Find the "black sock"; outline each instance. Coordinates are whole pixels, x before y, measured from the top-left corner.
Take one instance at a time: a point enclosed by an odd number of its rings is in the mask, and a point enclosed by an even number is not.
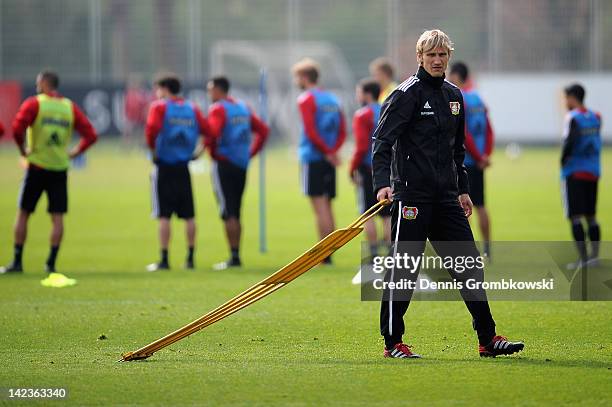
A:
[[[399,338],[395,337],[385,336],[384,338],[385,344],[385,348],[388,350],[392,350],[396,344],[401,343],[402,343],[402,339],[400,336]]]
[[[597,222],[594,221],[589,223],[588,230],[589,239],[591,243],[591,257],[596,258],[599,256],[599,247],[601,238],[600,233],[600,228]]]
[[[370,244],[369,249],[370,256],[373,258],[374,257],[378,255],[378,244],[376,243],[372,243],[374,244]]]
[[[478,337],[479,345],[484,346],[488,345],[492,340],[495,335],[493,333],[493,335],[489,333],[487,334],[479,334]]]
[[[161,259],[160,263],[164,264],[168,264],[168,249],[161,249]]]
[[[483,247],[484,245],[484,250],[483,250],[485,254],[490,255],[490,241],[485,241]]]
[[[59,246],[51,246],[49,255],[46,264],[48,265],[50,269],[54,269],[57,256],[59,250]]]
[[[384,252],[387,252],[392,250],[393,248],[393,243],[390,241],[380,240],[379,243],[379,247],[382,247]]]
[[[584,241],[585,239],[585,234],[583,226],[579,219],[575,221],[572,221],[572,233],[577,246],[581,261],[582,260],[586,260],[587,256],[586,250],[586,246]]]
[[[16,265],[21,265],[22,261],[23,245],[17,244],[15,244],[14,247],[14,259],[13,264]]]
[[[188,256],[187,258],[188,262],[193,262],[194,258],[194,247],[189,247],[188,250]]]
[[[488,313],[488,317],[481,318],[477,321],[476,319],[472,318],[472,327],[476,332],[478,337],[479,345],[484,346],[488,345],[496,335],[495,326],[494,322],[490,316],[490,310],[488,304],[485,303],[485,309],[481,309],[480,313],[484,312]],[[482,303],[478,303],[478,305],[483,305]],[[486,322],[490,318],[490,322]],[[473,306],[475,304],[469,303]],[[482,323],[478,323],[479,320]]]
[[[238,262],[240,261],[239,252],[239,248],[231,248],[231,258],[232,262]]]

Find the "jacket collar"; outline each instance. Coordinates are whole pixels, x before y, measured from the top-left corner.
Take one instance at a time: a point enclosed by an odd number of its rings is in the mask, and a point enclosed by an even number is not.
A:
[[[416,76],[423,82],[434,88],[441,88],[443,84],[445,79],[445,74],[441,77],[434,77],[429,74],[422,66],[419,66]]]

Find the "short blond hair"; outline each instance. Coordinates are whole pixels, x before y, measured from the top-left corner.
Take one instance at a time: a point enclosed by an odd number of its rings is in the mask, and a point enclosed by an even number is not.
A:
[[[394,70],[391,62],[388,58],[380,57],[373,60],[369,65],[369,70],[372,75],[376,71],[380,71],[384,73],[388,78],[393,78],[394,74]]]
[[[447,34],[442,31],[438,29],[433,29],[424,31],[417,41],[416,46],[416,53],[420,56],[434,49],[439,48],[445,48],[448,52],[450,56],[454,50],[454,45]]]
[[[314,59],[310,58],[304,58],[299,61],[293,65],[292,70],[293,75],[302,75],[306,77],[309,81],[313,83],[317,83],[319,77],[320,67],[318,63]]]

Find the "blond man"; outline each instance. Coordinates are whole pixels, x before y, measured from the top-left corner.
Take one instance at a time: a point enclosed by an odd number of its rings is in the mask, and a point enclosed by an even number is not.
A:
[[[319,237],[323,238],[334,230],[335,224],[332,208],[332,201],[336,195],[336,168],[340,163],[338,156],[338,151],[346,139],[345,119],[338,98],[330,92],[322,89],[318,85],[320,74],[320,70],[317,62],[309,58],[305,58],[294,65],[292,69],[295,83],[303,92],[298,98],[298,106],[303,124],[301,134],[298,153],[300,158],[303,193],[309,197],[316,219]],[[324,264],[331,264],[331,257],[324,259]]]
[[[380,92],[378,102],[382,104],[398,85],[394,80],[394,69],[392,63],[386,57],[379,57],[372,61],[369,66],[370,74],[379,85],[380,87]]]
[[[524,348],[523,342],[511,342],[497,334],[484,289],[466,289],[468,278],[477,282],[483,280],[482,258],[476,247],[467,218],[471,215],[473,206],[469,196],[468,178],[464,165],[465,120],[463,99],[460,89],[445,80],[445,72],[453,50],[453,43],[443,31],[435,29],[423,32],[416,45],[417,73],[398,86],[385,101],[373,143],[373,168],[374,188],[378,200],[393,199],[392,214],[393,256],[421,256],[428,238],[439,257],[458,260],[472,258],[470,265],[463,270],[447,269],[452,278],[464,286],[460,292],[473,319],[473,326],[478,336],[480,356],[487,357],[516,353]],[[380,317],[380,329],[385,341],[384,357],[403,358],[419,358],[402,340],[404,333],[404,315],[407,310],[415,286],[408,285],[408,290],[387,289],[383,294]],[[419,268],[408,269],[393,266],[387,270],[385,278],[388,282],[410,281],[417,283]]]

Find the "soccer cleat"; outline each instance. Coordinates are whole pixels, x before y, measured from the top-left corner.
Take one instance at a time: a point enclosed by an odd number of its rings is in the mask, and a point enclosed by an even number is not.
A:
[[[587,261],[587,267],[599,267],[600,263],[600,261],[599,257],[590,257]]]
[[[389,350],[385,348],[384,353],[384,358],[421,358],[421,356],[412,352],[411,350],[411,346],[407,345],[403,343],[398,343],[392,348],[394,349]]]
[[[55,273],[56,271],[56,270],[54,265],[46,264],[45,265],[45,271],[48,273]]]
[[[158,263],[153,263],[146,266],[146,270],[149,272],[155,272],[165,270],[169,270],[170,268],[168,263],[164,262],[160,262]]]
[[[566,265],[566,270],[570,271],[574,271],[578,269],[583,267],[586,264],[581,260],[577,260],[577,261],[570,263]],[[587,265],[588,267],[588,260],[586,263]]]
[[[483,259],[489,263],[493,262],[492,261],[491,254],[491,245],[489,241],[485,241],[482,253]]]
[[[195,265],[193,260],[187,260],[185,264],[185,269],[193,271],[195,269]]]
[[[216,271],[222,271],[231,268],[236,267],[241,267],[242,265],[240,259],[230,259],[230,260],[223,262],[218,263],[213,265],[213,269]]]
[[[589,257],[586,262],[580,260],[570,263],[566,265],[566,269],[569,271],[574,271],[585,267],[586,266],[587,268],[592,267],[594,268],[599,266],[600,265],[600,261],[599,257]]]
[[[11,263],[10,265],[6,266],[0,267],[0,274],[16,273],[20,273],[24,271],[21,264]]]
[[[501,355],[509,355],[523,350],[524,346],[524,342],[512,342],[508,341],[506,337],[501,336],[497,335],[492,339],[490,343],[485,346],[479,345],[479,352],[481,357],[495,357]]]
[[[350,282],[354,285],[360,285],[362,282],[362,269],[360,268]]]
[[[362,266],[358,270],[354,277],[352,278],[351,283],[354,285],[362,285],[362,279],[364,284],[369,282],[369,281],[373,280],[376,275],[372,271],[372,265],[368,264],[362,263]]]

